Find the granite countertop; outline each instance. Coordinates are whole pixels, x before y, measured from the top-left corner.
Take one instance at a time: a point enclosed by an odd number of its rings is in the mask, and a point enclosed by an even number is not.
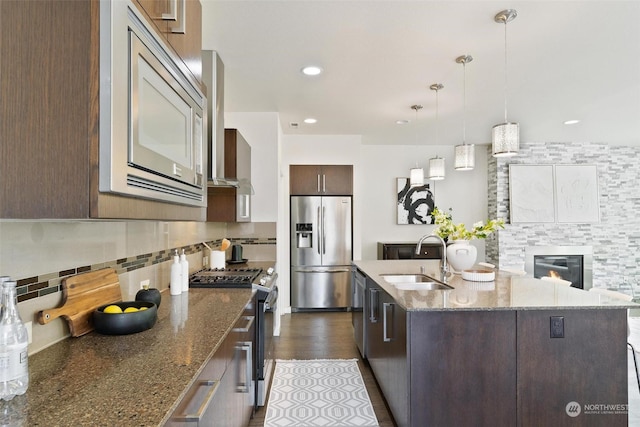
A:
[[[2,411],[14,414],[15,424],[32,426],[115,425],[158,426],[171,413],[209,359],[219,347],[254,294],[251,289],[192,289],[178,296],[171,296],[168,289],[161,292],[162,297],[157,322],[151,329],[136,334],[117,336],[107,336],[93,332],[78,338],[68,338],[29,357],[30,384],[27,393],[8,402],[0,402]],[[263,267],[274,266],[274,262],[245,264],[234,267]]]
[[[447,310],[507,310],[568,309],[638,308],[638,304],[628,302],[575,288],[530,277],[516,275],[503,271],[497,271],[493,282],[474,282],[463,280],[460,275],[450,275],[446,283],[454,289],[447,290],[399,290],[380,276],[384,274],[418,274],[423,266],[427,275],[440,279],[439,260],[382,260],[380,261],[356,261],[352,263],[373,280],[393,297],[406,311]]]

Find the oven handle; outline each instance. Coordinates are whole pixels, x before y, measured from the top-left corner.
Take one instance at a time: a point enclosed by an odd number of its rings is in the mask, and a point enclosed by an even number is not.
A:
[[[265,300],[264,307],[264,311],[275,309],[277,305],[278,294],[278,290],[277,286],[274,286],[269,294]]]

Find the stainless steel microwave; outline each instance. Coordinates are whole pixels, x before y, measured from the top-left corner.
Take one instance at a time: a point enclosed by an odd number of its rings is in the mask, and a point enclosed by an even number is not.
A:
[[[182,61],[175,56],[137,8],[129,1],[100,0],[100,157],[99,161],[100,191],[118,193],[124,195],[200,207],[206,206],[206,98]]]

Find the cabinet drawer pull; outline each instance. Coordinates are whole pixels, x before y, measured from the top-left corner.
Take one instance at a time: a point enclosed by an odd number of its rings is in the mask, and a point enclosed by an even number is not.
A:
[[[388,342],[392,341],[393,337],[391,337],[388,333],[388,326],[390,322],[388,321],[387,314],[388,310],[387,310],[390,306],[391,310],[391,317],[393,317],[393,306],[396,304],[388,303],[383,303],[383,340],[384,342]]]
[[[237,377],[236,391],[240,393],[250,393],[253,389],[253,366],[252,353],[253,343],[249,341],[245,342],[240,342],[237,348],[240,351],[245,352],[245,362],[244,378],[242,378],[243,375],[239,366]]]
[[[185,0],[178,0],[178,4],[176,9],[176,24],[173,26],[171,26],[171,32],[179,34],[186,34],[186,28],[185,26],[186,22],[186,5]]]
[[[233,332],[245,332],[243,333],[249,332],[255,320],[255,316],[243,316],[243,319],[247,322],[245,327],[244,328],[236,327],[238,328],[233,328]]]
[[[179,0],[169,0],[169,10],[167,13],[163,13],[161,17],[162,17],[163,20],[167,20],[176,21],[177,19],[177,1]]]
[[[209,387],[209,390],[200,403],[196,412],[194,413],[187,413],[183,412],[172,416],[172,421],[195,422],[200,422],[207,408],[212,401],[218,389],[220,382],[211,380],[205,380],[197,382],[197,387]],[[196,393],[195,390],[190,400],[185,403],[184,408],[187,409],[193,405],[190,404],[194,402],[190,401],[195,397]]]
[[[377,323],[378,321],[378,296],[379,290],[377,289],[371,289],[370,292],[370,307],[369,319],[371,323]]]

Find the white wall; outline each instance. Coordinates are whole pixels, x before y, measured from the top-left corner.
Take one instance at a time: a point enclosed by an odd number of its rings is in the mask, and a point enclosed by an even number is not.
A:
[[[362,229],[362,259],[377,259],[377,242],[416,242],[423,235],[433,231],[434,225],[397,225],[397,188],[396,177],[408,177],[410,168],[416,165],[423,168],[426,176],[428,172],[428,159],[438,155],[445,158],[445,179],[441,181],[425,181],[431,185],[436,205],[443,210],[452,209],[454,223],[464,223],[469,227],[475,222],[487,220],[487,146],[476,146],[476,168],[471,171],[454,171],[453,166],[453,146],[419,146],[363,145],[360,162],[362,166],[357,179],[362,180],[361,191],[357,196],[364,203],[364,214],[358,218]],[[471,242],[478,248],[478,261],[484,260],[484,240],[475,240]]]
[[[239,130],[251,147],[251,161],[252,183],[255,193],[252,197],[252,222],[277,222],[278,210],[278,203],[276,197],[278,190],[278,147],[280,127],[278,114],[274,112],[265,113],[225,113],[225,128],[234,128]]]

